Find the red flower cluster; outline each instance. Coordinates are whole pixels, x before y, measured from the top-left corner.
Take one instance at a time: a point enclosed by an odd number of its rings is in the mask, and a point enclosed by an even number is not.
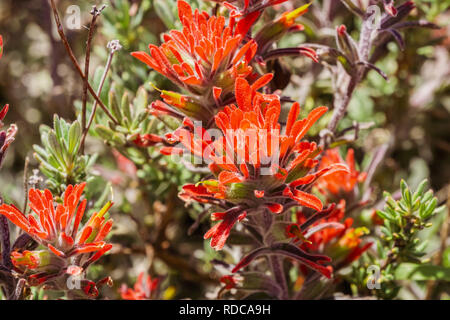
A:
[[[112,244],[107,244],[104,240],[111,229],[113,222],[108,216],[107,212],[113,203],[109,202],[98,212],[94,213],[83,227],[79,230],[86,207],[87,199],[79,201],[86,183],[74,186],[70,185],[65,190],[62,203],[58,203],[49,190],[42,191],[34,189],[29,190],[29,205],[35,215],[31,214],[26,215],[13,205],[4,204],[0,206],[0,213],[6,217],[14,224],[30,235],[35,241],[49,250],[12,252],[12,260],[16,269],[21,272],[30,270],[34,273],[30,278],[34,284],[48,283],[57,280],[60,276],[78,275],[85,271],[88,266],[112,248]],[[94,288],[90,281],[86,290],[91,293]]]
[[[132,55],[163,75],[184,90],[191,94],[185,95],[163,90],[160,95],[172,108],[159,101],[152,104],[153,114],[168,114],[180,118],[187,116],[195,120],[209,121],[216,113],[215,109],[223,100],[229,98],[232,93],[235,78],[246,77],[251,74],[252,68],[248,65],[256,51],[256,44],[253,40],[243,44],[244,37],[255,19],[255,15],[249,16],[236,21],[236,14],[232,12],[228,21],[223,16],[209,16],[208,12],[193,11],[187,2],[179,0],[178,5],[179,18],[183,26],[183,31],[173,30],[164,35],[164,43],[159,47],[149,44],[150,54],[143,52],[133,52]]]
[[[244,79],[257,85],[257,76],[253,71],[251,62],[257,52],[258,56],[274,42],[287,32],[300,29],[295,23],[295,19],[307,11],[308,4],[291,12],[286,13],[272,24],[265,27],[251,40],[246,39],[248,32],[265,7],[285,1],[245,2],[243,12],[229,3],[227,7],[231,10],[228,20],[221,16],[210,16],[207,12],[193,11],[189,4],[183,1],[179,0],[178,5],[179,18],[183,26],[182,31],[172,30],[164,36],[164,43],[159,47],[150,44],[150,54],[143,52],[133,52],[132,55],[140,60],[169,79],[187,94],[164,90],[159,90],[164,101],[156,101],[151,104],[150,111],[155,116],[169,115],[183,121],[183,125],[197,121],[202,121],[204,129],[212,126],[214,116],[228,103],[236,99],[233,91],[235,83],[238,79]],[[154,135],[137,135],[135,143],[140,146],[145,147],[161,144],[168,146],[177,142],[175,135],[167,134],[165,138]],[[302,47],[295,50],[297,54],[305,54],[317,62],[317,56],[314,50]],[[165,148],[160,151],[165,154],[169,154],[173,150]]]
[[[353,228],[353,219],[349,217],[345,218],[345,211],[346,203],[345,198],[351,198],[356,191],[355,186],[359,183],[364,181],[367,175],[366,173],[357,171],[355,167],[354,152],[352,148],[348,150],[345,162],[341,157],[338,149],[332,149],[326,151],[320,162],[319,171],[337,164],[342,164],[347,166],[350,170],[344,171],[334,172],[328,175],[320,177],[315,184],[319,191],[326,196],[329,201],[339,201],[339,204],[328,217],[321,220],[316,223],[311,227],[310,231],[302,230],[299,226],[306,221],[308,216],[302,211],[297,212],[297,219],[298,223],[289,225],[287,229],[288,236],[302,242],[300,247],[309,252],[320,252],[332,258],[334,267],[340,267],[348,264],[357,259],[370,247],[372,243],[367,243],[363,245],[361,237],[368,231],[364,228]]]
[[[256,223],[264,215],[270,215],[269,221],[274,221],[271,214],[282,214],[291,208],[301,206],[320,211],[308,219],[299,217],[299,224],[291,226],[291,236],[301,238],[305,244],[312,240],[317,247],[275,243],[269,248],[256,249],[235,266],[233,272],[249,264],[251,260],[264,252],[276,252],[296,259],[326,276],[331,277],[331,267],[322,265],[330,260],[327,256],[307,253],[335,243],[350,250],[349,256],[356,256],[359,245],[360,230],[350,228],[352,223],[348,219],[344,225],[338,223],[342,217],[328,217],[334,205],[324,211],[321,200],[309,192],[313,185],[338,197],[342,189],[349,193],[357,183],[366,177],[355,170],[352,150],[344,163],[337,152],[328,151],[322,160],[320,167],[314,171],[318,163],[317,156],[322,152],[315,142],[304,141],[304,137],[317,120],[327,111],[326,107],[315,108],[303,119],[299,119],[300,107],[296,102],[291,107],[284,127],[280,124],[281,103],[279,95],[257,92],[271,81],[273,74],[256,75],[251,64],[254,59],[263,65],[265,60],[288,54],[303,54],[317,61],[318,57],[314,50],[305,47],[272,49],[275,42],[288,32],[303,29],[296,22],[297,18],[308,11],[309,4],[283,14],[272,22],[265,24],[252,39],[249,31],[265,7],[285,2],[283,0],[265,1],[249,0],[224,2],[230,13],[228,19],[192,9],[186,2],[178,0],[179,19],[184,27],[181,31],[173,30],[164,36],[164,43],[160,46],[150,45],[150,54],[135,51],[134,56],[169,79],[186,93],[160,90],[163,100],[152,103],[150,110],[156,116],[168,115],[182,121],[181,127],[163,137],[150,134],[138,136],[134,143],[144,147],[160,144],[166,145],[160,150],[164,154],[181,154],[187,149],[187,156],[199,159],[201,164],[207,163],[213,177],[195,184],[186,184],[178,195],[183,201],[213,204],[222,211],[212,213],[212,220],[218,222],[204,234],[204,239],[211,239],[211,246],[218,251],[223,248],[235,223],[245,220],[245,225]],[[232,277],[223,277],[223,281],[229,289],[235,285]],[[333,234],[329,226],[340,226],[339,234]]]
[[[353,148],[348,150],[345,161],[341,157],[338,149],[330,149],[332,150],[327,150],[322,158],[319,169],[327,168],[331,165],[338,163],[347,165],[350,171],[346,172],[342,172],[334,173],[325,177],[322,177],[317,181],[316,186],[320,192],[327,196],[327,198],[334,200],[336,197],[340,199],[355,191],[355,186],[365,180],[367,175],[365,172],[358,172],[355,167],[354,152]]]
[[[152,279],[148,274],[145,278],[144,272],[141,272],[138,277],[133,289],[127,287],[127,285],[123,284],[119,291],[123,300],[147,300],[151,299],[158,288],[159,284],[159,278]]]
[[[318,119],[327,111],[327,107],[317,107],[305,119],[297,120],[300,110],[298,102],[293,104],[288,116],[285,133],[281,135],[279,119],[281,106],[279,96],[263,94],[255,91],[271,79],[271,75],[265,75],[251,85],[244,79],[237,79],[235,90],[237,105],[226,106],[223,111],[218,113],[215,118],[216,124],[222,135],[214,140],[204,128],[178,129],[179,139],[192,154],[202,158],[209,162],[209,168],[216,178],[204,181],[194,185],[185,185],[179,197],[187,202],[192,200],[205,203],[212,203],[228,210],[212,214],[213,220],[222,220],[205,234],[205,238],[212,238],[211,246],[219,250],[223,247],[233,225],[244,218],[248,214],[254,214],[260,210],[269,210],[273,213],[279,214],[292,207],[299,205],[309,207],[319,211],[323,208],[319,198],[301,189],[314,182],[320,177],[338,171],[347,171],[346,165],[335,164],[308,175],[310,170],[316,166],[317,162],[314,158],[319,154],[320,150],[314,142],[301,141],[307,132]]]

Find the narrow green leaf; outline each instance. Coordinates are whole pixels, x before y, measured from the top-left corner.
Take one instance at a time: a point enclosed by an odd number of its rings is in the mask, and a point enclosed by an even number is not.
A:
[[[120,120],[122,117],[122,115],[119,107],[118,104],[115,91],[114,90],[110,90],[108,94],[109,108],[110,109],[112,114],[114,117],[115,118]]]
[[[79,122],[78,121],[74,121],[69,130],[69,141],[68,152],[70,155],[74,154],[78,152],[78,147],[80,143],[81,135],[81,126]]]
[[[414,202],[420,197],[423,195],[426,185],[427,187],[428,181],[427,179],[424,179],[419,185],[413,196],[413,202]]]
[[[131,109],[132,107],[130,103],[129,95],[126,91],[122,96],[121,107],[123,115],[123,118],[126,118],[131,119],[132,117],[132,111]],[[124,121],[124,119],[119,119],[122,121]]]

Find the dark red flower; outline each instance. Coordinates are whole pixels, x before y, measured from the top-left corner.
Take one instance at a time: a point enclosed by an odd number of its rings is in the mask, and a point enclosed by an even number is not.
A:
[[[262,94],[256,91],[273,77],[269,74],[262,77],[251,85],[243,78],[237,79],[235,90],[237,105],[229,105],[216,115],[215,119],[221,135],[213,140],[208,131],[202,128],[179,129],[176,133],[180,140],[190,153],[206,161],[215,177],[201,182],[196,185],[186,185],[180,195],[183,200],[213,203],[224,208],[223,212],[213,214],[213,220],[222,220],[205,234],[205,238],[212,238],[211,246],[219,250],[223,247],[233,225],[244,218],[246,214],[251,214],[266,209],[278,214],[293,206],[305,206],[319,211],[323,208],[320,199],[301,189],[316,181],[320,177],[338,171],[347,171],[346,165],[335,164],[311,174],[307,174],[317,163],[316,157],[320,152],[316,144],[301,140],[317,119],[327,111],[327,107],[320,107],[313,110],[305,119],[297,120],[300,110],[298,102],[293,104],[288,117],[285,132],[281,133],[279,119],[281,108],[280,98],[276,95]]]

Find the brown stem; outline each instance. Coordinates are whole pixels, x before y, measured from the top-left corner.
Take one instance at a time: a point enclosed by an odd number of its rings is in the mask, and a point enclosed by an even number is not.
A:
[[[3,215],[0,215],[0,238],[1,252],[2,260],[0,265],[2,265],[8,269],[9,270],[11,270],[13,266],[12,263],[10,255],[11,248],[10,245],[10,237],[9,226],[7,218]],[[0,204],[3,204],[3,200],[0,196]]]
[[[101,12],[106,6],[104,5],[99,11],[94,5],[91,12],[92,16],[91,25],[90,23],[86,47],[84,73],[85,77],[83,82],[82,105],[81,120],[82,118],[82,129],[85,130],[86,126],[86,116],[87,98],[88,88],[89,74],[90,60],[92,41],[96,24],[96,21]],[[80,149],[82,154],[84,152],[84,145],[82,142]]]
[[[58,11],[57,12],[56,6],[54,0],[50,0],[58,33],[73,64],[76,70],[84,81],[86,77],[76,59],[65,34],[62,26]],[[95,100],[100,106],[108,117],[116,124],[118,124],[118,122],[112,115],[95,92],[91,85],[87,82],[87,88],[90,93]]]

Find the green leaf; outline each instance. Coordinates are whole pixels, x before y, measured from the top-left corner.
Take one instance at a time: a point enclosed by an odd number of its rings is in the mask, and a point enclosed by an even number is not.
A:
[[[432,199],[433,197],[433,192],[434,191],[431,190],[427,191],[423,197],[421,202],[424,203],[425,203]]]
[[[443,258],[442,265],[447,268],[450,268],[450,247],[448,247],[444,250],[443,254]]]
[[[420,197],[422,197],[424,190],[427,185],[428,181],[427,179],[424,179],[419,185],[417,188],[417,189],[413,196],[413,202],[414,202]]]
[[[407,188],[403,196],[405,201],[409,208],[411,208],[413,204],[412,202],[412,198],[411,191]]]
[[[43,167],[49,171],[54,173],[59,174],[59,170],[44,160],[39,154],[35,153],[34,156],[40,163],[41,167],[41,171],[43,171]]]
[[[156,13],[166,26],[169,29],[173,29],[175,28],[174,21],[176,20],[172,11],[171,7],[168,2],[167,0],[154,0],[154,6]]]
[[[422,209],[420,212],[420,217],[424,220],[431,216],[434,212],[435,207],[436,209],[437,203],[437,198],[433,198],[427,205],[424,211],[422,213]]]
[[[100,85],[102,77],[104,71],[104,67],[100,66],[98,67],[97,67],[94,73],[93,79],[93,83],[92,87],[97,91]]]
[[[38,145],[33,145],[33,148],[35,152],[43,158],[48,158],[49,156],[48,152],[43,148]]]
[[[125,92],[122,97],[121,103],[121,107],[123,115],[123,117],[130,119],[132,119],[131,110],[130,100],[129,95],[127,92]],[[120,122],[120,120],[124,121],[124,119],[119,119]]]
[[[405,181],[404,179],[401,179],[400,185],[402,194],[404,196],[405,193],[408,188],[408,186]]]
[[[144,87],[140,87],[138,90],[136,97],[134,101],[134,105],[136,109],[140,111],[145,109],[147,107],[148,101],[148,96],[147,92]]]
[[[111,140],[114,134],[114,132],[105,126],[101,125],[97,125],[95,128],[96,131],[98,135],[102,138],[106,140]]]
[[[61,138],[63,135],[61,124],[60,122],[61,122],[57,114],[55,114],[54,117],[53,121],[53,125],[56,135],[57,138]]]
[[[64,159],[63,151],[54,132],[51,131],[47,136],[49,145],[50,146],[50,150],[49,150],[56,159],[61,166],[61,167],[65,168],[66,166]]]
[[[81,137],[81,126],[79,122],[75,121],[71,126],[69,130],[69,141],[68,151],[72,156],[72,154],[77,152]]]
[[[115,118],[120,120],[122,117],[121,111],[120,111],[116,97],[116,94],[114,90],[110,90],[108,94],[109,105],[109,109],[110,109],[112,114],[114,117]]]
[[[379,217],[385,220],[390,220],[394,221],[395,219],[396,218],[391,215],[391,214],[386,211],[377,210],[376,212]]]

